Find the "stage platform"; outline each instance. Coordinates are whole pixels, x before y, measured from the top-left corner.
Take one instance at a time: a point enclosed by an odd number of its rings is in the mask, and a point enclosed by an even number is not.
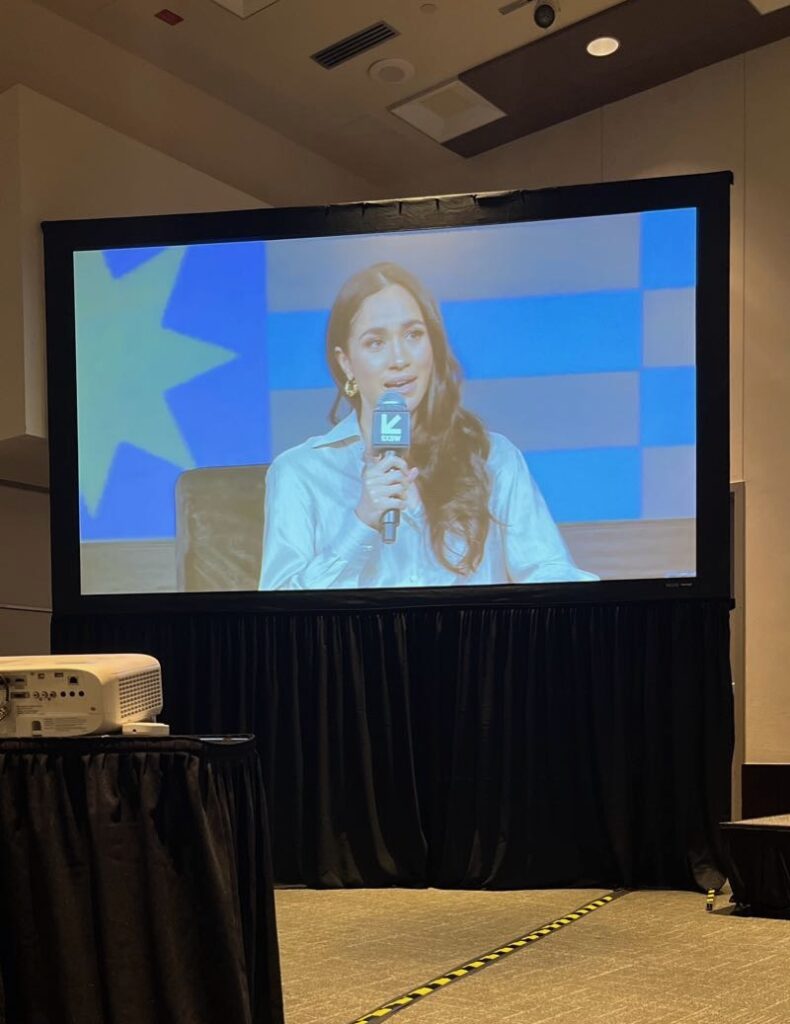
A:
[[[790,918],[790,813],[723,823],[721,827],[729,865],[728,875],[733,891],[733,899],[739,908],[755,914]]]

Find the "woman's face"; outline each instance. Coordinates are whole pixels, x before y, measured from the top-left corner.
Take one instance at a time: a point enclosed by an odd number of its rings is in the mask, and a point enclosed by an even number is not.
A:
[[[352,319],[346,350],[336,349],[337,358],[347,378],[356,378],[363,406],[370,410],[374,409],[381,395],[396,390],[405,398],[408,409],[413,412],[419,405],[428,390],[433,367],[433,352],[427,328],[417,301],[409,291],[397,284],[390,284],[365,299]]]

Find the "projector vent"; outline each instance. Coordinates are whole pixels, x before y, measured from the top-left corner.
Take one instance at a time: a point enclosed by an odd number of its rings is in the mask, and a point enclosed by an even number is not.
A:
[[[398,36],[399,32],[383,21],[372,25],[363,30],[313,54],[311,58],[326,69],[331,69],[362,53],[363,53],[388,40]]]
[[[151,713],[157,713],[161,710],[162,702],[161,674],[157,669],[139,673],[135,673],[119,678],[118,684],[119,690],[119,708],[122,721],[137,720]]]

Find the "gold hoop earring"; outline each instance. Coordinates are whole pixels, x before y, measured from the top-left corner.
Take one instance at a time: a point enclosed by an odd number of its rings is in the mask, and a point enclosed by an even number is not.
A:
[[[360,391],[356,380],[352,377],[347,379],[343,387],[345,395],[350,399],[356,397]]]

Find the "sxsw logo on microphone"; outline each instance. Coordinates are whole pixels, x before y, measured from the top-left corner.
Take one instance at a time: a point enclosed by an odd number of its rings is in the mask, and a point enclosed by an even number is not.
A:
[[[377,449],[386,449],[390,448],[405,449],[409,448],[411,442],[410,433],[410,414],[407,409],[389,408],[379,406],[374,411],[372,437],[372,446]]]
[[[399,414],[390,415],[386,413],[382,413],[380,427],[380,436],[382,442],[391,443],[399,445],[402,443],[403,431],[403,416]]]

